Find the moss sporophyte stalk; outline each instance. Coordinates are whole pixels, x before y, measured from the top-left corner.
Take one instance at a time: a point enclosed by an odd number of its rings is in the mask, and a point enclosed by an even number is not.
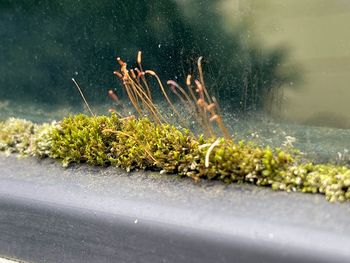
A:
[[[162,115],[152,99],[151,89],[145,76],[148,74],[156,78],[161,92],[180,122],[186,122],[177,111],[159,78],[154,71],[143,71],[141,64],[141,53],[139,53],[137,61],[140,67],[132,71],[126,68],[126,63],[118,59],[122,71],[114,72],[121,80],[138,117],[131,116],[123,117],[124,113],[114,109],[109,116],[88,116],[81,114],[69,116],[58,122],[37,124],[24,120],[12,118],[0,123],[0,150],[10,153],[16,152],[28,156],[48,157],[60,159],[64,166],[74,163],[86,162],[90,164],[103,166],[110,165],[124,168],[128,171],[135,169],[149,169],[192,178],[197,181],[201,179],[215,179],[226,183],[241,182],[250,183],[262,186],[268,186],[275,190],[293,191],[324,194],[329,201],[343,201],[350,200],[350,169],[345,166],[326,164],[315,164],[303,161],[295,154],[283,150],[257,146],[250,142],[236,141],[230,136],[221,119],[219,112],[219,106],[215,98],[210,97],[205,87],[201,67],[201,58],[198,62],[199,80],[192,81],[192,76],[187,77],[186,90],[173,81],[168,81],[171,89],[186,106],[195,120],[204,129],[204,135],[195,135],[189,129],[177,128]],[[120,100],[114,92],[109,92],[110,96],[116,101],[118,107],[123,111]],[[223,137],[215,135],[218,129]]]

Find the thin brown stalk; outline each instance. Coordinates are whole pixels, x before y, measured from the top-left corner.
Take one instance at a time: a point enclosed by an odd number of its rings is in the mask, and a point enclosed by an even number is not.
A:
[[[123,85],[132,104],[135,109],[139,115],[140,116],[142,116],[142,111],[134,96],[134,94],[132,92],[130,87],[126,84]]]
[[[143,89],[142,88],[142,87],[133,82],[133,85],[131,85],[135,92],[142,102],[144,106],[148,109],[149,113],[152,115],[156,122],[160,124],[162,123],[161,119],[162,117],[157,110],[156,107],[152,101],[147,95]]]
[[[140,81],[140,77],[146,73],[141,71],[137,68],[135,68],[137,75],[135,74],[134,70],[128,70],[125,63],[120,58],[116,58],[121,67],[121,74],[114,74],[118,76],[118,77],[122,79],[123,83],[129,98],[132,104],[141,117],[143,115],[142,108],[148,111],[155,121],[160,124],[162,121],[166,122],[157,109],[152,100],[147,93],[150,93],[150,91],[145,90],[145,85],[141,85],[146,83]],[[141,53],[139,53],[137,59],[140,64],[141,61]]]
[[[197,99],[194,93],[192,88],[191,81],[192,76],[190,75],[188,75],[186,79],[186,85],[193,100],[195,103],[197,100]]]
[[[182,118],[181,116],[176,109],[173,104],[170,100],[168,96],[160,79],[156,73],[154,71],[150,70],[146,70],[145,73],[155,77],[164,96],[170,106],[175,114],[182,120]]]
[[[222,120],[220,117],[221,123],[219,126],[223,134],[226,139],[231,139],[231,136],[228,130],[222,121]],[[214,103],[215,103],[218,115],[221,116],[222,116],[222,112],[219,104],[216,98],[214,97],[212,97]]]
[[[202,61],[203,57],[202,56],[198,59],[197,63],[199,74],[200,81],[204,91],[206,97],[209,104],[212,103],[211,98],[212,97],[210,97],[205,85],[203,73],[202,66]]]
[[[212,100],[215,105],[216,111],[219,115],[222,115],[222,112],[219,104],[216,98],[216,97],[215,98],[213,95]]]
[[[220,116],[216,114],[210,118],[210,120],[211,122],[216,121],[225,138],[225,139],[230,140],[231,138],[231,137],[228,131],[224,125],[222,121],[222,120],[221,116]]]
[[[152,116],[156,119],[158,123],[162,123],[161,119],[166,122],[158,111],[155,105],[151,99],[151,98],[148,97],[146,93],[143,89],[141,85],[137,85],[137,83],[133,82],[134,85],[133,86],[135,89],[135,91],[143,102]]]
[[[208,104],[207,103],[205,100],[204,91],[203,86],[200,81],[196,80],[195,81],[196,87],[197,87],[196,91],[199,95],[199,99],[197,101],[196,105],[198,106],[199,116],[202,121],[202,125],[205,131],[206,135],[211,137],[215,134],[214,133],[209,121],[208,122],[207,110],[206,108]]]
[[[147,92],[149,98],[152,99],[152,98],[149,86],[145,77],[143,73],[141,76],[141,79],[146,88]],[[142,62],[142,52],[140,51],[138,51],[137,60],[137,62],[139,66],[141,72],[145,72],[143,71]]]
[[[183,88],[174,81],[172,80],[168,80],[167,83],[175,94],[190,111],[196,111],[196,107],[194,102],[191,99]],[[182,95],[182,96],[176,91],[179,90]]]
[[[88,110],[92,116],[96,116],[95,115],[92,111],[81,89],[77,82],[76,82],[74,78],[72,78],[72,80],[79,92]]]
[[[179,84],[172,80],[167,82],[173,92],[188,109],[189,112],[195,114],[195,119],[202,127],[206,136],[211,137],[215,136],[214,127],[214,121],[226,139],[230,139],[230,134],[224,125],[221,118],[219,105],[215,97],[210,97],[207,89],[204,83],[204,79],[202,65],[202,57],[200,57],[197,62],[199,79],[194,81],[194,87],[191,83],[192,76],[188,75],[186,79],[186,84],[188,91],[182,88]],[[142,54],[139,50],[137,57],[138,68],[128,71],[126,63],[119,58],[117,60],[121,67],[120,72],[114,72],[122,81],[131,102],[139,114],[142,115],[142,109],[147,110],[148,112],[155,122],[160,124],[164,120],[163,116],[159,113],[156,106],[152,100],[151,92],[145,77],[148,74],[155,78],[162,93],[166,101],[182,123],[186,123],[177,110],[177,109],[170,99],[158,75],[152,70],[142,70]],[[194,89],[195,89],[197,94],[195,94]]]
[[[123,108],[123,105],[120,100],[116,93],[111,89],[108,91],[108,94],[113,101],[119,106],[122,108]]]

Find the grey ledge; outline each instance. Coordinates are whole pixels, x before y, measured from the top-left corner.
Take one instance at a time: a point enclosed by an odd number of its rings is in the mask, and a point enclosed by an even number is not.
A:
[[[328,203],[322,195],[279,192],[251,185],[226,185],[220,182],[204,181],[198,183],[172,175],[161,175],[156,172],[138,172],[128,173],[113,167],[106,168],[83,165],[74,165],[65,169],[56,161],[47,159],[39,160],[32,158],[17,159],[17,157],[0,155],[0,256],[18,259],[31,262],[289,262],[350,262],[350,203],[336,204]]]

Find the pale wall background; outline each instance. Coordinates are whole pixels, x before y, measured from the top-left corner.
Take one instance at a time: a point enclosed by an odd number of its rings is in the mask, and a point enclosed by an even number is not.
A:
[[[219,5],[223,13],[224,22],[229,30],[236,19],[245,20],[252,25],[252,35],[261,39],[266,46],[272,47],[285,44],[290,50],[289,64],[285,65],[286,68],[295,65],[301,69],[303,80],[298,83],[290,83],[290,87],[285,88],[285,100],[282,106],[282,116],[288,120],[301,123],[344,128],[350,128],[350,1],[346,0],[222,0]]]

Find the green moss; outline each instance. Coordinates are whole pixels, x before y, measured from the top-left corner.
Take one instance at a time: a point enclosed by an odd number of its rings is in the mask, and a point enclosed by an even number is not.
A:
[[[30,142],[30,146],[26,151],[26,153],[33,156],[42,157],[46,157],[51,155],[52,144],[53,140],[53,134],[57,131],[58,125],[55,121],[51,123],[46,123],[39,125],[35,125],[33,134],[31,136]]]
[[[84,115],[77,115],[68,117],[58,124],[56,129],[52,133],[51,138],[51,149],[49,155],[50,157],[62,159],[63,166],[67,166],[70,162],[86,162],[95,165],[102,165],[109,164],[111,156],[110,147],[115,136],[112,134],[104,133],[103,130],[108,129],[119,129],[121,123],[115,115],[108,117],[104,116],[92,117],[90,118]]]
[[[0,149],[4,151],[17,152],[37,156],[47,156],[60,159],[65,167],[70,163],[86,162],[95,165],[110,165],[122,167],[128,171],[135,169],[151,169],[190,177],[195,180],[206,179],[220,180],[227,183],[236,182],[246,182],[264,186],[268,186],[275,190],[293,191],[325,194],[328,201],[341,201],[350,200],[350,171],[349,167],[326,164],[301,163],[295,155],[280,149],[262,148],[249,143],[239,142],[222,138],[216,139],[204,139],[203,136],[196,137],[187,129],[180,130],[169,124],[155,124],[146,118],[138,119],[118,119],[117,115],[90,117],[83,115],[69,116],[58,123],[38,125],[22,120],[11,119],[0,124]]]
[[[46,123],[39,125],[23,119],[10,118],[4,122],[0,122],[0,151],[8,153],[19,153],[23,155],[30,155],[39,157],[43,157],[48,156],[51,150],[52,133],[56,128],[56,123]]]
[[[24,153],[29,148],[30,144],[30,139],[34,132],[35,126],[32,122],[21,119],[10,118],[4,122],[0,122],[0,150],[9,153]]]

